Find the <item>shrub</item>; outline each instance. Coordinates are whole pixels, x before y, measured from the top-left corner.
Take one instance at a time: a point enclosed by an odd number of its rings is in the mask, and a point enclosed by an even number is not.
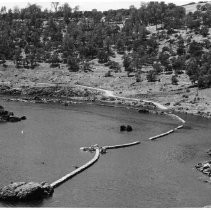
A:
[[[165,52],[163,52],[159,54],[159,60],[164,67],[168,65],[169,65],[169,57],[170,57],[169,53]]]
[[[168,72],[172,72],[172,66],[169,64],[165,66],[165,71]]]
[[[189,48],[189,52],[192,56],[197,57],[201,56],[203,51],[201,50],[203,49],[202,44],[195,41],[192,41],[190,44]]]
[[[54,53],[50,58],[50,60],[49,60],[51,64],[50,63],[50,67],[55,68],[56,67],[60,67],[59,62],[60,64],[60,60],[57,53]]]
[[[182,55],[186,53],[184,44],[180,44],[182,45],[179,45],[177,49],[177,53],[178,55]]]
[[[170,51],[169,47],[165,46],[162,48],[162,52],[167,52],[165,51],[169,52],[170,52]]]
[[[136,80],[136,82],[141,82],[141,72],[140,71],[135,74]]]
[[[156,62],[156,63],[153,64],[153,68],[156,72],[158,74],[162,72],[163,70],[161,64]]]
[[[171,28],[167,30],[167,34],[170,35],[176,33],[176,31],[172,28]]]
[[[185,57],[180,56],[177,58],[172,59],[172,66],[174,70],[180,70],[185,68]]]
[[[111,76],[111,71],[109,69],[109,71],[105,73],[105,77],[111,77],[112,75]]]
[[[98,61],[100,63],[105,63],[109,61],[109,57],[108,53],[103,50],[100,50],[97,55]]]
[[[207,75],[201,76],[199,76],[198,81],[198,87],[201,89],[207,88],[211,87],[211,74]]]
[[[209,35],[209,28],[205,26],[204,26],[200,29],[200,33],[203,37],[207,37],[205,36]]]
[[[134,69],[132,65],[132,60],[129,56],[125,55],[127,56],[124,56],[123,65],[125,69],[125,72],[126,70],[129,77],[130,73],[134,71]]]
[[[110,61],[106,64],[110,67],[108,68],[115,70],[115,72],[117,72],[121,71],[121,68],[118,62],[112,61]]]
[[[155,71],[152,70],[148,72],[147,77],[148,82],[155,82],[157,79],[157,75]]]
[[[51,63],[50,66],[50,68],[54,68],[59,67],[60,69],[60,64],[58,63]]]
[[[209,49],[211,46],[211,41],[210,43],[209,39],[205,39],[203,42],[203,46],[207,49]]]
[[[173,75],[171,78],[172,85],[178,85],[178,80],[176,75]]]

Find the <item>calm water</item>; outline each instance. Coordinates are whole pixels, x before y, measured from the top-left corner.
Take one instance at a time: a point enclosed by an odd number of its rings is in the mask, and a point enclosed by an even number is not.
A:
[[[155,141],[149,141],[147,138],[175,127],[177,122],[162,116],[140,114],[135,111],[122,108],[115,108],[90,105],[74,105],[67,107],[56,105],[44,105],[9,102],[0,101],[2,106],[20,116],[26,115],[28,120],[17,123],[0,123],[0,186],[8,184],[12,181],[33,181],[37,182],[46,181],[50,183],[73,170],[75,166],[79,166],[92,158],[93,154],[82,152],[78,148],[92,144],[107,145],[118,144],[140,140],[142,144],[132,147],[110,151],[101,157],[95,165],[57,188],[52,198],[47,199],[41,202],[10,204],[0,203],[1,206],[55,207],[200,207],[210,204],[211,185],[204,183],[198,179],[203,176],[193,168],[196,163],[209,157],[204,153],[211,147],[211,121],[196,117],[184,116],[188,122],[188,128],[180,130],[173,134]],[[135,130],[130,133],[119,133],[120,124],[131,124]]]

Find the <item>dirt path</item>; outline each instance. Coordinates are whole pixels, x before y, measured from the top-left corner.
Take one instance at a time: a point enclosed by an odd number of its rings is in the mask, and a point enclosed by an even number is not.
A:
[[[109,97],[113,97],[121,99],[131,100],[140,101],[151,103],[152,103],[158,108],[162,110],[168,110],[168,108],[161,104],[157,102],[147,100],[143,100],[134,98],[130,98],[118,96],[114,95],[113,91],[103,89],[99,88],[90,87],[82,85],[78,85],[76,86],[81,87],[95,90],[104,92],[105,96]]]
[[[141,102],[139,101],[141,101],[154,104],[158,109],[164,111],[168,111],[169,109],[163,105],[157,102],[152,101],[148,100],[143,100],[134,98],[130,98],[118,96],[114,95],[113,91],[103,89],[99,88],[97,88],[81,85],[76,85],[76,86],[89,89],[100,91],[104,92],[104,95],[108,97],[112,97],[120,99],[133,100]],[[178,116],[174,114],[170,113],[167,113],[165,114],[173,118],[174,119],[178,120],[184,124],[185,122],[185,120],[184,120]]]

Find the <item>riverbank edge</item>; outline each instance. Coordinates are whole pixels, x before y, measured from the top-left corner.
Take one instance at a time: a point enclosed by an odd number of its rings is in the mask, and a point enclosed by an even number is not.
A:
[[[78,87],[67,87],[72,89],[72,95],[63,96],[65,95],[60,93],[60,96],[56,95],[55,92],[49,89],[49,86],[45,87],[31,87],[27,90],[32,91],[36,90],[38,91],[32,94],[30,92],[28,95],[24,88],[10,89],[6,91],[2,91],[2,86],[4,90],[4,86],[1,85],[0,92],[0,96],[3,100],[10,101],[14,101],[30,103],[51,104],[62,104],[65,106],[72,104],[77,104],[82,103],[93,104],[103,106],[130,108],[137,110],[142,110],[144,114],[146,112],[153,114],[165,114],[163,110],[159,109],[151,104],[150,103],[146,104],[146,100],[141,99],[129,98],[124,99],[124,97],[116,98],[116,96],[109,96],[101,92],[103,91],[94,90],[95,88],[85,86],[81,88],[85,91],[78,92],[73,90]],[[168,112],[176,114],[182,114],[198,116],[203,117],[201,118],[211,119],[211,116],[205,113],[198,113],[174,110],[174,107],[169,109],[165,110],[165,112]],[[44,96],[40,90],[44,90],[48,88],[47,93],[49,92],[49,96],[45,94]],[[62,87],[58,87],[52,86],[52,87],[62,91]],[[8,88],[8,86],[5,87]]]
[[[164,112],[168,112],[176,114],[182,114],[198,116],[209,119],[211,119],[211,116],[205,113],[194,113],[183,111],[174,110],[174,108],[163,110],[156,107],[148,101],[144,100],[140,98],[137,99],[131,98],[120,97],[103,93],[102,94],[102,89],[98,89],[94,87],[85,87],[87,86],[79,87],[75,86],[63,87],[54,86],[38,87],[32,87],[22,88],[13,88],[6,86],[1,85],[0,90],[0,96],[3,100],[10,101],[16,101],[30,103],[55,104],[62,104],[65,106],[72,104],[85,103],[90,104],[90,103],[103,106],[119,107],[136,109],[143,113],[147,112],[153,114],[164,114]],[[71,89],[71,93],[67,93],[67,88]],[[112,92],[111,90],[107,92]]]

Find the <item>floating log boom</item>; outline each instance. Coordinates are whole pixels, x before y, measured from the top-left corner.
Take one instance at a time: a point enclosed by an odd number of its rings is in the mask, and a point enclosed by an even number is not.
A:
[[[140,144],[140,141],[135,141],[137,142],[128,143],[119,145],[107,146],[106,146],[101,147],[107,150],[108,149],[115,149],[120,148],[127,147],[135,145]]]
[[[95,149],[95,154],[93,158],[88,162],[75,170],[59,179],[49,185],[53,188],[56,188],[57,187],[61,184],[78,174],[92,165],[99,159],[100,155],[100,149],[101,148],[97,147]]]
[[[169,134],[174,132],[173,128],[172,130],[170,130],[167,132],[154,136],[149,138],[149,140],[154,140],[161,137],[168,135],[169,135]]]

